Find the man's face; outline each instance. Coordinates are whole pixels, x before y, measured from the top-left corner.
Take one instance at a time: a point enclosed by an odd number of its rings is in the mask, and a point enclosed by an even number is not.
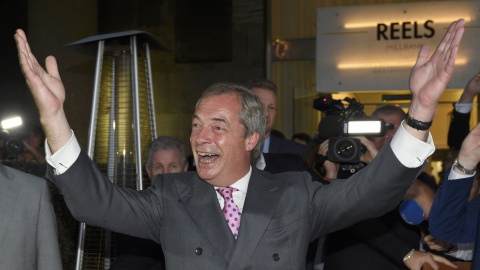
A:
[[[181,153],[176,149],[169,149],[167,150],[161,150],[153,152],[151,158],[151,169],[146,167],[147,174],[149,175],[149,178],[153,180],[156,175],[159,174],[173,173],[184,172],[188,170],[188,164],[182,165]]]
[[[257,132],[247,138],[243,138],[244,127],[239,121],[239,113],[241,109],[241,104],[239,98],[236,94],[223,94],[215,96],[203,98],[197,107],[192,120],[192,130],[190,141],[199,177],[215,186],[224,186],[231,185],[245,175],[249,169],[252,149],[256,146],[259,136]]]
[[[265,114],[266,118],[266,134],[265,138],[269,136],[274,124],[276,115],[276,110],[277,106],[276,105],[277,101],[275,93],[272,91],[267,89],[257,88],[252,88],[251,90],[260,100],[264,109]]]
[[[383,119],[386,123],[393,124],[393,129],[391,128],[388,129],[384,136],[380,137],[374,137],[373,141],[376,147],[380,150],[384,145],[390,141],[390,140],[395,134],[400,125],[404,118],[404,116],[398,113],[393,113],[395,114],[379,114],[375,117]]]

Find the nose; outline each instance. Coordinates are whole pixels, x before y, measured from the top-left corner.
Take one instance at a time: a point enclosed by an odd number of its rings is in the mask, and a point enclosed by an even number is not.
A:
[[[269,115],[269,111],[267,107],[266,106],[262,106],[264,107],[264,112],[266,117],[270,116]]]
[[[194,141],[196,145],[202,145],[207,144],[211,142],[211,130],[207,127],[201,126],[192,131],[191,140],[192,146]]]

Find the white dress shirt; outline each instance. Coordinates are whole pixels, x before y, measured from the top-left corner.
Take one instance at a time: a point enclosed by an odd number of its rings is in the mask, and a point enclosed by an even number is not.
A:
[[[409,134],[401,124],[399,128],[391,142],[391,145],[393,152],[402,164],[407,167],[412,168],[419,167],[425,162],[426,158],[434,152],[435,148],[431,134],[429,133],[426,143]],[[46,139],[45,143],[46,161],[54,168],[54,174],[58,175],[64,173],[76,160],[80,154],[81,150],[80,146],[75,136],[72,130],[72,135],[68,142],[52,155]],[[234,201],[242,212],[252,168],[250,167],[249,172],[243,177],[233,184],[232,186],[240,190],[240,191],[233,194]],[[222,196],[217,193],[217,198],[222,209],[223,207],[224,201]]]

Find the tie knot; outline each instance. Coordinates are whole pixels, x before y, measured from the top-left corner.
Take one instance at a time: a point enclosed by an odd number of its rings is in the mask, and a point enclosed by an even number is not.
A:
[[[220,187],[216,189],[219,194],[226,200],[232,198],[233,191],[237,191],[239,190],[235,188],[230,186],[225,186],[227,187]]]

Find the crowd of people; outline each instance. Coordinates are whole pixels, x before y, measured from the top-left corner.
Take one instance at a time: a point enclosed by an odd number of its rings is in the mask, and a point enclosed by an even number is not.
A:
[[[391,105],[381,106],[371,116],[384,122],[388,128],[384,134],[372,137],[358,136],[364,150],[360,158],[362,168],[346,175],[341,171],[342,164],[328,159],[329,139],[297,133],[291,139],[283,138],[273,129],[277,108],[277,88],[274,82],[262,78],[250,80],[243,85],[231,83],[216,83],[206,89],[196,104],[191,125],[190,144],[193,156],[192,163],[185,155],[185,144],[174,138],[163,136],[155,139],[148,147],[146,170],[152,184],[147,190],[139,191],[117,187],[100,171],[79,145],[63,111],[65,92],[55,58],[50,55],[46,60],[46,71],[37,61],[31,50],[24,32],[19,29],[15,35],[21,68],[40,112],[40,120],[46,135],[44,154],[38,155],[36,136],[25,142],[25,158],[48,161],[47,178],[55,184],[62,193],[73,216],[80,221],[117,232],[118,253],[116,262],[109,269],[403,269],[420,270],[425,263],[435,269],[441,264],[455,268],[455,261],[473,262],[472,270],[480,263],[475,246],[480,201],[476,169],[480,159],[480,127],[469,130],[469,119],[474,97],[480,93],[480,75],[476,74],[469,82],[455,107],[448,135],[451,152],[445,163],[442,184],[439,188],[432,177],[425,172],[428,157],[436,150],[429,130],[440,99],[453,73],[455,59],[464,30],[464,19],[452,23],[432,56],[428,47],[422,47],[410,78],[411,102],[407,115],[401,108]],[[60,269],[58,256],[46,254],[51,260],[43,260],[42,253],[27,259],[0,255],[0,268],[11,269]],[[58,254],[54,217],[47,193],[38,191],[36,195],[45,194],[39,223],[45,227],[37,228],[39,242],[48,240],[54,243],[49,252]],[[423,226],[410,225],[400,209],[403,201],[414,201],[421,209]],[[0,167],[0,175],[6,175],[5,179],[30,178],[23,174]],[[8,246],[16,241],[14,235],[21,232],[11,231]],[[43,179],[34,179],[41,187]],[[5,242],[1,242],[0,251],[5,249]],[[45,246],[37,244],[37,249],[44,250]]]

